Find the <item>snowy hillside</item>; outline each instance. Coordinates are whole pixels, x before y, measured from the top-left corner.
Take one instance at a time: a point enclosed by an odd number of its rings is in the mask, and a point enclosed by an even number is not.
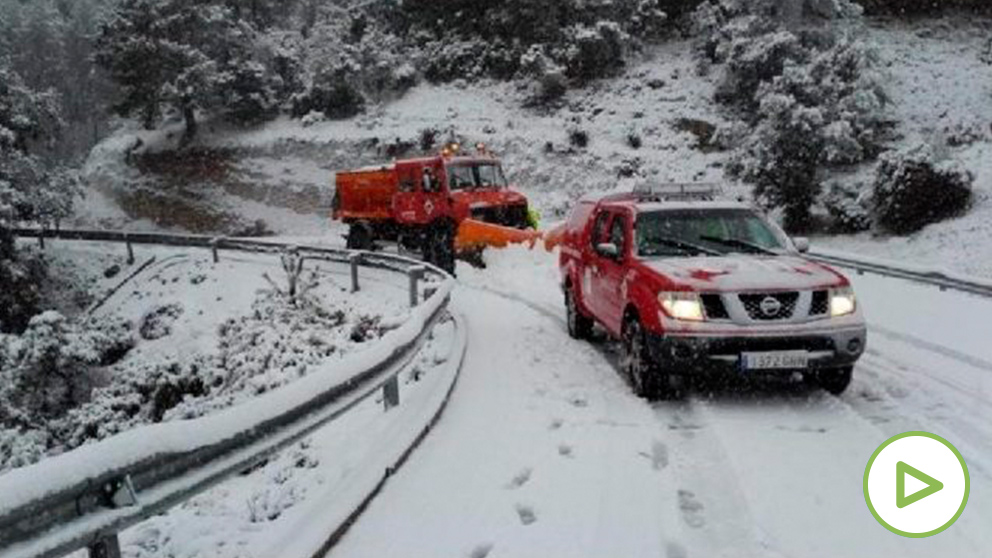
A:
[[[958,158],[965,167],[976,175],[974,205],[968,213],[960,218],[932,225],[919,233],[906,237],[873,237],[869,234],[816,239],[825,247],[916,263],[940,266],[970,274],[992,277],[992,65],[987,60],[991,23],[985,20],[965,21],[958,17],[912,24],[878,21],[871,26],[871,36],[879,47],[885,60],[894,117],[899,123],[900,143],[908,144],[921,139],[942,147],[945,154]]]
[[[86,166],[91,195],[79,217],[80,222],[141,228],[158,227],[248,233],[256,230],[295,235],[338,235],[342,231],[326,218],[333,189],[333,171],[386,161],[397,155],[418,153],[423,130],[435,130],[439,142],[455,134],[471,142],[484,141],[500,154],[511,181],[527,194],[549,222],[560,218],[574,199],[587,192],[629,187],[625,176],[662,181],[722,181],[727,154],[710,145],[712,132],[726,121],[713,99],[714,76],[700,76],[688,41],[672,41],[653,48],[619,78],[599,81],[567,93],[560,110],[522,109],[527,93],[521,84],[503,81],[480,84],[420,85],[395,102],[378,105],[356,118],[308,125],[287,117],[251,130],[208,124],[195,151],[198,163],[158,161],[155,154],[172,149],[179,138],[179,124],[154,133],[127,128],[95,149]],[[867,38],[879,51],[892,100],[891,117],[897,124],[897,147],[922,139],[939,147],[940,153],[958,158],[976,177],[974,207],[966,216],[932,226],[910,237],[876,238],[870,234],[816,239],[824,246],[911,259],[972,274],[992,275],[992,250],[987,225],[992,209],[992,66],[982,61],[989,23],[952,18],[915,24],[872,20]],[[874,164],[835,177],[842,182],[870,183]],[[589,141],[585,147],[570,142],[571,132],[584,132]],[[143,162],[125,165],[125,154],[141,140],[132,157]],[[969,244],[968,257],[949,247]],[[730,189],[735,196],[748,190]]]

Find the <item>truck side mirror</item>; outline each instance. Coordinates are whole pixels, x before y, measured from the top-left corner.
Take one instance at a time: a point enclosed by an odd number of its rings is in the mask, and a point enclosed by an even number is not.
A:
[[[810,242],[808,238],[804,237],[794,237],[792,241],[796,249],[800,253],[807,253],[810,248]]]
[[[601,243],[596,245],[596,250],[598,254],[604,257],[615,259],[619,258],[620,253],[618,248],[616,244],[612,243]]]

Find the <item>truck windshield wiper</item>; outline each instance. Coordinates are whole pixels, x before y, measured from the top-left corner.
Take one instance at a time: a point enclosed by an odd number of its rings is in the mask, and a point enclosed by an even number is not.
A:
[[[708,236],[704,235],[699,237],[702,240],[715,243],[731,247],[742,248],[752,252],[771,255],[776,255],[777,253],[760,245],[738,239],[730,238],[725,238],[713,236]]]
[[[705,247],[673,238],[663,237],[651,237],[646,240],[648,244],[658,244],[680,250],[684,252],[691,252],[718,256],[723,254],[716,250],[709,249]]]

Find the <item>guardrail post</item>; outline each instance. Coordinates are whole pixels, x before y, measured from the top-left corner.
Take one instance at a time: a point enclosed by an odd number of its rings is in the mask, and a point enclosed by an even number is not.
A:
[[[124,238],[126,244],[127,254],[127,264],[132,266],[135,262],[135,259],[133,250],[133,246],[131,242],[130,237],[126,232]]]
[[[122,557],[118,536],[114,534],[102,538],[88,547],[88,554],[89,558],[120,558]]]
[[[394,407],[398,406],[400,402],[399,388],[398,375],[394,375],[390,378],[389,378],[383,386],[383,398],[385,410],[387,411]]]
[[[219,263],[219,258],[218,245],[221,240],[221,237],[215,237],[211,239],[210,244],[212,253],[213,263]]]
[[[45,250],[46,246],[45,245],[44,230],[40,231],[38,236],[39,244],[41,250]]]
[[[419,282],[424,276],[426,272],[426,267],[419,266],[408,269],[409,285],[409,295],[411,308],[416,307],[419,302]]]
[[[353,253],[349,255],[349,259],[351,283],[351,293],[357,292],[360,290],[359,279],[359,269],[362,259],[362,254],[358,253]]]
[[[103,486],[101,490],[100,498],[104,506],[113,509],[132,506],[136,504],[137,500],[130,476],[125,476],[124,478],[110,482]],[[101,535],[99,539],[88,547],[89,558],[121,558],[121,551],[117,532]]]

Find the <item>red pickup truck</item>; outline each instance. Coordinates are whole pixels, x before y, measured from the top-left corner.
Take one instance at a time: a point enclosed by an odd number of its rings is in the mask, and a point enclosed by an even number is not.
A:
[[[638,395],[650,398],[678,396],[688,375],[721,371],[751,376],[800,374],[835,395],[843,392],[851,381],[853,366],[866,347],[866,326],[848,279],[836,270],[802,257],[809,244],[805,239],[789,239],[781,229],[744,203],[712,201],[713,189],[682,185],[665,186],[583,200],[572,210],[564,230],[560,253],[560,268],[570,335],[576,338],[587,338],[596,322],[622,343],[621,366]]]

